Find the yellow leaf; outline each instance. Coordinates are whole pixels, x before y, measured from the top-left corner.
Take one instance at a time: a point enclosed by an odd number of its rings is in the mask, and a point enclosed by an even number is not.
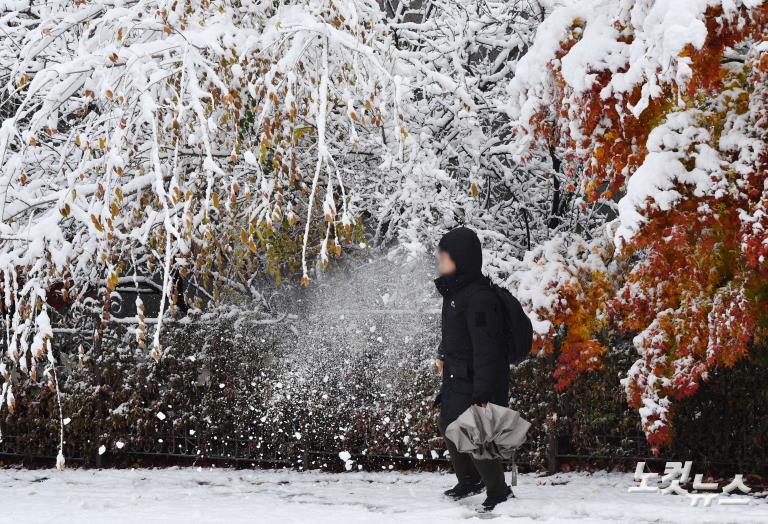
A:
[[[90,216],[91,220],[94,225],[94,226],[98,231],[103,232],[104,230],[103,226],[95,215],[91,214]]]
[[[213,192],[212,196],[214,208],[219,209],[220,203],[219,196],[217,192]]]
[[[301,127],[303,128],[296,128],[294,131],[294,142],[298,142],[299,139],[306,133],[308,128]]]
[[[471,194],[473,198],[477,198],[479,191],[477,185],[474,183],[472,183],[471,186]]]

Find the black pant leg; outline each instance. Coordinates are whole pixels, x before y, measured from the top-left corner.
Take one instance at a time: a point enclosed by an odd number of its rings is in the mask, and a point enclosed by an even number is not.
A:
[[[449,452],[452,465],[459,484],[466,485],[475,484],[481,480],[481,474],[475,466],[475,462],[470,454],[462,453],[458,451],[453,443],[449,439],[445,438],[445,431],[449,423],[439,416],[438,421],[439,430],[441,434],[445,439],[446,445]]]
[[[479,473],[486,487],[486,492],[489,497],[503,497],[507,492],[507,488],[505,480],[504,468],[500,459],[486,460],[479,460],[472,458],[475,468]]]
[[[473,484],[482,479],[488,496],[501,497],[505,495],[507,491],[503,465],[500,459],[488,460],[475,460],[470,453],[460,453],[451,441],[445,437],[445,431],[450,422],[440,417],[437,422],[441,433],[445,439],[455,473],[460,484]]]

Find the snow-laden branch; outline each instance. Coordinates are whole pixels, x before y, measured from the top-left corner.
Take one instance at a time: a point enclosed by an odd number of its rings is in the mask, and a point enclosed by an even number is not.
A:
[[[264,2],[138,0],[126,2],[100,1],[23,3],[0,17],[1,110],[6,117],[0,127],[0,271],[3,279],[6,375],[15,369],[30,373],[45,354],[53,371],[52,332],[48,318],[52,303],[62,300],[68,308],[80,308],[100,293],[103,304],[95,340],[110,321],[110,296],[119,286],[146,284],[160,291],[161,300],[152,343],[152,357],[161,358],[160,329],[164,318],[185,299],[191,308],[229,292],[252,293],[255,274],[296,270],[292,257],[299,256],[304,280],[310,279],[310,261],[332,238],[339,250],[350,234],[356,215],[337,160],[354,151],[377,151],[382,158],[398,152],[395,66],[381,13],[375,0],[291,2],[277,8]],[[12,386],[5,382],[1,401],[12,406]],[[185,279],[197,293],[183,298],[179,283]],[[137,323],[144,329],[143,305],[137,298]],[[324,186],[322,214],[315,202]]]

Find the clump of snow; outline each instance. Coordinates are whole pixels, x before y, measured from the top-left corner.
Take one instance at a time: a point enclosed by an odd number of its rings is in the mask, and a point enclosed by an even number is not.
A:
[[[692,187],[694,196],[699,197],[709,195],[720,197],[727,191],[726,166],[719,153],[708,144],[711,140],[711,132],[698,124],[704,117],[693,109],[669,114],[665,122],[650,133],[647,142],[648,153],[642,164],[628,180],[626,194],[618,203],[620,224],[616,232],[616,242],[631,239],[645,221],[644,214],[646,207],[650,206],[663,211],[669,210],[683,197],[675,188],[678,183],[687,184]],[[685,162],[692,159],[694,163],[693,169],[689,169]]]
[[[348,472],[349,471],[351,470],[354,464],[354,462],[351,458],[351,454],[347,451],[341,451],[338,455],[340,459],[344,462],[345,468]]]

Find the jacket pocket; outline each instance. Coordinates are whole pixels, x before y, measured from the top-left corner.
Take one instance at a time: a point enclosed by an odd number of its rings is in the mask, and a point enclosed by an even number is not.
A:
[[[457,359],[447,357],[445,361],[444,374],[443,378],[444,384],[449,390],[465,395],[471,395],[473,388],[470,366],[467,362]]]

